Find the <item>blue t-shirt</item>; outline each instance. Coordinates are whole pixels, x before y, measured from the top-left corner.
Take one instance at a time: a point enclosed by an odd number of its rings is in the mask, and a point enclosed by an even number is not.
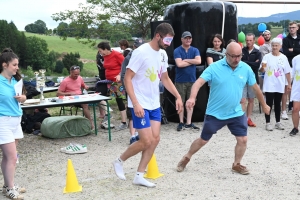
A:
[[[0,116],[12,116],[16,117],[17,116],[22,116],[22,110],[17,101],[14,97],[16,94],[14,87],[14,85],[18,82],[13,76],[10,83],[9,83],[7,79],[1,75],[0,76]]]
[[[196,65],[191,65],[189,66],[180,68],[176,66],[175,71],[175,82],[180,83],[190,82],[194,83],[196,80]],[[200,53],[198,49],[194,47],[190,46],[190,47],[187,52],[185,50],[181,45],[174,50],[174,59],[181,58],[182,60],[187,59],[193,59],[197,56],[200,56]]]
[[[255,76],[251,67],[244,62],[240,61],[236,69],[234,71],[227,63],[226,58],[225,58],[213,63],[207,68],[203,72],[200,77],[207,81],[211,82],[210,88],[210,92],[206,112],[207,115],[212,115],[218,119],[223,120],[235,117],[242,116],[244,113],[241,106],[240,102],[242,98],[243,88],[245,87],[246,83],[251,86],[255,84],[256,82]]]

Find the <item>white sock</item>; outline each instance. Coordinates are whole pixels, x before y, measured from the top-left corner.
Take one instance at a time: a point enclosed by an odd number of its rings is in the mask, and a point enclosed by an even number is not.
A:
[[[138,136],[138,132],[135,132],[135,136]]]
[[[148,181],[143,177],[144,175],[144,173],[142,172],[136,172],[136,174],[133,181],[133,184],[138,185],[140,185],[148,187],[156,187],[156,185],[155,184]]]
[[[119,158],[117,158],[114,162],[113,160],[113,164],[112,162],[116,175],[122,180],[126,180],[126,178],[124,174],[123,167],[123,161]]]
[[[284,114],[286,114],[286,110],[285,110],[281,112]]]
[[[132,135],[131,138],[135,138],[135,135]]]

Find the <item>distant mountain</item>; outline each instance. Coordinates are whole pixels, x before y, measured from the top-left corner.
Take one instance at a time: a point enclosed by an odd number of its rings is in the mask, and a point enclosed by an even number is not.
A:
[[[251,18],[247,17],[238,17],[238,25],[246,24],[251,23],[251,24],[260,23],[277,22],[281,21],[282,20],[292,20],[290,21],[296,20],[300,20],[300,10],[296,11],[295,11],[287,13],[282,13],[274,14],[268,17],[255,17]]]

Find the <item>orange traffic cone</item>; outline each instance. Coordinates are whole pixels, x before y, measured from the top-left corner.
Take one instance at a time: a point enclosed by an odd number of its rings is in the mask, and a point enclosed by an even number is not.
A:
[[[144,176],[145,178],[156,179],[164,175],[164,174],[159,173],[158,167],[157,164],[155,155],[153,154],[152,158],[151,159],[148,164],[147,171]]]
[[[70,159],[68,159],[67,168],[66,186],[64,189],[63,193],[82,192],[82,186],[78,184],[78,181],[76,176],[75,171],[73,167],[72,162]]]

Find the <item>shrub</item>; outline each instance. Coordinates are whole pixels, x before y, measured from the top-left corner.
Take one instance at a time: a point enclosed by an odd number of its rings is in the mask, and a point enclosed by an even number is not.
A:
[[[65,68],[63,68],[62,75],[67,76],[69,75],[69,73],[67,69]]]
[[[69,68],[74,65],[79,66],[80,66],[82,72],[83,68],[83,63],[76,58],[75,54],[74,54],[71,52],[70,54],[66,54],[62,60],[63,63],[66,69],[69,71]]]
[[[64,68],[64,65],[62,61],[61,60],[57,60],[56,62],[55,69],[54,71],[58,73],[62,73]]]

